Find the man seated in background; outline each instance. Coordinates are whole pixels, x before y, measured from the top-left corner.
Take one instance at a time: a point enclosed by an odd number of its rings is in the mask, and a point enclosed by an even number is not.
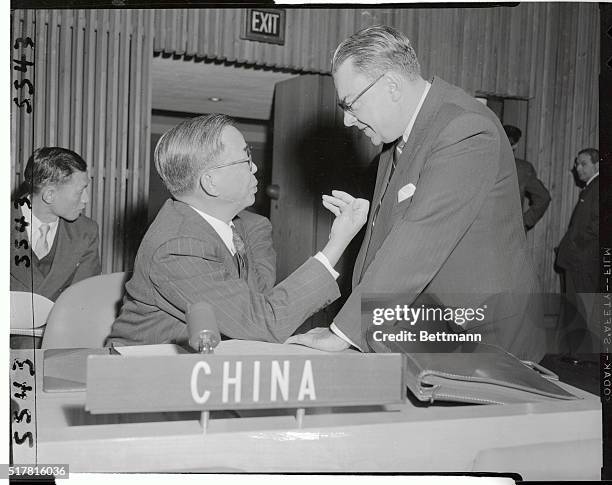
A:
[[[524,200],[528,199],[528,207],[523,212],[523,220],[525,231],[532,229],[535,225],[543,216],[548,207],[551,200],[550,193],[539,179],[533,166],[530,162],[516,158],[516,152],[522,133],[520,129],[511,125],[503,125],[512,149],[515,155],[515,160],[518,178],[520,198],[522,207],[525,207]]]
[[[89,181],[86,162],[73,151],[58,147],[45,147],[35,150],[29,159],[25,171],[25,181],[18,191],[11,208],[10,290],[36,293],[54,301],[69,286],[84,279],[101,273],[98,245],[98,224],[81,213],[89,199],[87,189]],[[33,340],[29,337],[14,336],[11,341],[12,348],[23,347],[17,340]]]
[[[275,255],[272,245],[270,224],[268,219],[242,210],[253,204],[258,180],[253,176],[257,169],[251,158],[248,145],[229,116],[214,114],[185,121],[163,135],[156,146],[154,158],[157,171],[173,197],[166,202],[144,236],[136,257],[133,276],[127,284],[121,313],[114,323],[106,344],[121,345],[171,343],[183,345],[189,340],[184,316],[191,305],[202,301],[211,305],[221,334],[230,338],[282,342],[290,336],[306,318],[339,297],[334,266],[344,250],[366,221],[368,202],[340,192],[334,192],[335,197],[323,196],[323,205],[336,215],[327,246],[275,287]]]

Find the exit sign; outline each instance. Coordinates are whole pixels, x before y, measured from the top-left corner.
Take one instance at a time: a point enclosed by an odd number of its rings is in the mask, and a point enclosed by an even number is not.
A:
[[[241,37],[243,39],[284,45],[285,35],[285,9],[261,8],[252,8],[246,9]]]

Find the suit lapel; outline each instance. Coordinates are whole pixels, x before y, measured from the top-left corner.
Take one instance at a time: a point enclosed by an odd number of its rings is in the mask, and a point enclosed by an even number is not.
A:
[[[408,180],[416,186],[422,166],[425,161],[425,157],[421,157],[422,162],[419,167],[415,163],[415,157],[422,145],[425,141],[442,103],[447,86],[445,82],[438,78],[434,78],[431,87],[415,121],[413,128],[398,160],[396,168],[392,176],[387,190],[383,193],[391,166],[391,162],[395,145],[393,144],[387,154],[384,175],[381,179],[381,172],[380,167],[377,177],[376,191],[371,210],[366,235],[356,263],[353,278],[353,288],[360,282],[372,258],[371,254],[375,254],[384,240],[379,231],[384,230],[385,224],[377,224],[376,228],[372,229],[372,214],[382,197],[382,204],[378,219],[380,220],[383,212],[388,209],[389,205],[393,206],[397,195],[397,180]]]
[[[54,242],[56,246],[55,254],[49,271],[46,277],[43,278],[40,286],[43,292],[47,285],[57,281],[66,281],[71,273],[75,272],[79,262],[74,260],[75,248],[74,246],[75,242],[69,229],[67,222],[60,218]]]
[[[372,224],[375,210],[379,203],[382,196],[382,190],[384,186],[384,182],[388,179],[392,163],[392,157],[394,144],[392,144],[380,153],[380,161],[378,169],[374,193],[370,206],[369,216],[366,228],[366,233],[355,263],[353,275],[353,286],[356,285],[361,277],[363,266],[369,245],[372,233]]]
[[[201,237],[201,232],[204,232],[214,238],[218,246],[222,248],[224,259],[224,264],[238,275],[238,270],[235,263],[235,259],[215,229],[199,214],[191,207],[189,205],[179,201],[174,201],[180,212],[184,214],[190,223],[190,227],[194,229],[193,234],[196,237]],[[240,231],[241,235],[244,231]]]
[[[421,157],[422,164],[415,164],[415,158],[431,132],[432,125],[436,118],[443,101],[446,88],[446,83],[440,79],[434,77],[432,85],[417,117],[415,123],[400,157],[398,161],[398,165],[390,185],[396,180],[400,178],[409,181],[417,186],[418,178],[421,171],[426,160],[425,157]],[[395,189],[393,196],[396,197],[397,191]]]

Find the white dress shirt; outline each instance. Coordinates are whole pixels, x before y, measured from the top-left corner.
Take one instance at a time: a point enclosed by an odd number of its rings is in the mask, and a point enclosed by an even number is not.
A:
[[[32,248],[35,248],[41,235],[40,230],[41,225],[48,224],[50,227],[46,238],[49,250],[52,248],[59,224],[59,216],[54,222],[47,223],[40,221],[33,213],[26,204],[21,206],[21,211],[27,224],[26,229],[27,235]]]
[[[416,119],[420,111],[428,93],[431,87],[431,83],[427,82],[418,104],[402,136],[404,142],[408,142],[407,141],[416,121]],[[339,337],[351,345],[357,348],[361,351],[364,351],[360,347],[355,344],[332,322],[330,326],[330,330]],[[401,154],[401,149],[400,151],[398,147],[398,149]]]
[[[585,187],[587,187],[599,174],[599,172],[597,172],[586,182]]]

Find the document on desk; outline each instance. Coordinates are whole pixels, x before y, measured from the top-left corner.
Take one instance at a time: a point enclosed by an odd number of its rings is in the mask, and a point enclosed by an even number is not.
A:
[[[192,353],[180,346],[173,344],[153,344],[151,345],[125,346],[113,347],[113,351],[123,356],[157,356],[178,355]]]

